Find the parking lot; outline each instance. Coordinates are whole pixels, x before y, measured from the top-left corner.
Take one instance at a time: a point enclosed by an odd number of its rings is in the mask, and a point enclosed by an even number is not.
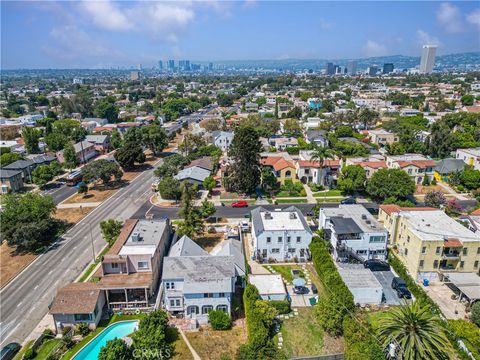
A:
[[[382,286],[383,292],[385,299],[385,303],[388,305],[397,305],[402,304],[403,300],[399,298],[395,290],[391,286],[392,281],[395,276],[391,271],[374,271],[373,273],[376,278]]]

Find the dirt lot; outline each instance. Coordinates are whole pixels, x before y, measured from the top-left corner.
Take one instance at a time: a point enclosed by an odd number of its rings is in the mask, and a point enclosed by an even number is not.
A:
[[[224,233],[215,233],[211,234],[207,233],[205,233],[200,236],[196,238],[195,239],[194,241],[203,249],[208,252],[210,252],[216,245],[222,241],[224,237]]]
[[[231,359],[235,358],[235,355],[239,347],[247,341],[246,327],[235,326],[231,330],[225,331],[216,331],[209,328],[202,328],[197,332],[187,332],[186,335],[191,344],[201,358],[211,360],[218,360],[224,357]]]
[[[77,223],[84,217],[89,213],[95,209],[95,207],[83,207],[82,209],[78,208],[57,209],[55,214],[54,215],[55,218],[65,221],[71,224],[75,224]]]
[[[430,186],[417,185],[415,195],[424,195],[432,191],[440,191],[445,194],[448,194],[448,191],[447,191],[442,187],[438,185],[428,185]]]
[[[35,259],[38,255],[28,254],[21,254],[15,253],[15,249],[11,247],[5,242],[0,246],[0,288],[3,288],[8,282],[19,273]]]

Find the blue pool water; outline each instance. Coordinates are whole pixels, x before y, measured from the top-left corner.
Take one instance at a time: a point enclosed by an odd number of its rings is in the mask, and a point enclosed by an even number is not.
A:
[[[130,334],[136,330],[139,321],[124,321],[122,322],[114,323],[105,329],[100,333],[93,339],[79,352],[74,356],[72,360],[97,360],[101,348],[105,345],[107,341],[112,340],[116,338],[121,338]]]

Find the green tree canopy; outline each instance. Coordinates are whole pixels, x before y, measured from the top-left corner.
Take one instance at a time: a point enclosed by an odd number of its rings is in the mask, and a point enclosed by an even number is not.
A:
[[[140,321],[138,330],[132,335],[133,341],[133,348],[142,350],[149,349],[155,350],[150,353],[148,352],[143,352],[142,359],[149,360],[158,359],[160,354],[160,358],[170,358],[173,350],[167,339],[168,323],[168,317],[165,311],[156,310],[143,317]]]
[[[362,166],[358,165],[348,165],[343,170],[343,175],[341,179],[339,179],[338,184],[340,188],[344,191],[348,193],[352,193],[355,191],[361,191],[365,189],[367,179],[365,170]]]
[[[130,169],[134,167],[135,162],[140,163],[145,162],[146,157],[140,144],[135,142],[129,141],[124,143],[124,145],[115,152],[114,156],[116,160],[120,165],[124,169]]]
[[[113,219],[108,219],[100,222],[100,226],[102,235],[106,242],[112,245],[116,240],[120,234],[121,230],[122,230],[123,224],[121,221]]]
[[[93,161],[85,165],[81,170],[83,179],[87,183],[96,181],[101,180],[106,187],[111,181],[113,176],[117,182],[121,179],[123,173],[118,164],[114,162],[103,159],[98,159],[100,160]]]
[[[164,199],[171,200],[177,200],[179,199],[181,194],[180,187],[180,182],[172,177],[170,176],[164,176],[160,181],[158,185],[158,189],[162,198]]]
[[[143,145],[150,149],[154,155],[157,155],[163,151],[168,145],[168,139],[165,130],[158,125],[152,124],[142,128],[142,141]]]
[[[30,127],[23,127],[22,132],[22,137],[24,141],[26,150],[30,154],[36,154],[40,152],[39,145],[39,140],[41,136],[41,131],[37,129]]]
[[[78,160],[73,144],[70,142],[64,145],[63,156],[65,162],[65,166],[70,169],[75,168],[78,164]]]
[[[101,348],[98,356],[98,360],[130,360],[134,359],[132,351],[122,339],[116,338],[114,340],[110,340]]]
[[[381,169],[374,173],[368,182],[366,190],[372,197],[379,199],[383,199],[391,197],[404,198],[414,193],[416,188],[414,182],[407,173],[400,169]]]

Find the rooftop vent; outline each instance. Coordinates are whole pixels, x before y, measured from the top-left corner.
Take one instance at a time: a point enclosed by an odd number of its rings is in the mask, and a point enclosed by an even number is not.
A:
[[[366,220],[367,225],[368,224],[371,224],[371,221],[370,220]]]
[[[367,219],[367,215],[366,214],[362,214],[361,217],[362,219],[366,220]]]
[[[296,219],[297,217],[296,218],[296,213],[295,212],[291,212],[289,215],[289,218],[292,219]]]
[[[265,218],[266,220],[269,219],[273,219],[273,218],[270,212],[266,212],[265,214]]]
[[[133,232],[131,237],[132,239],[132,241],[140,241],[141,237],[140,238],[140,233],[138,232]]]

